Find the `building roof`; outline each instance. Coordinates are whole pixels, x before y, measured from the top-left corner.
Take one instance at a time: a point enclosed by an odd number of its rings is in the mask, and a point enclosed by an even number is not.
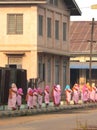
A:
[[[35,4],[40,3],[38,4],[43,3],[41,4],[46,3],[49,1],[45,0],[0,0],[0,5],[13,4],[33,4],[33,3]],[[64,0],[64,1],[67,6],[67,7],[70,11],[70,15],[81,15],[81,12],[78,6],[75,1],[76,0]]]
[[[22,5],[26,4],[25,5],[38,4],[42,4],[46,3],[46,0],[0,0],[0,5],[11,5],[9,4],[13,5],[16,4],[14,5],[24,4]]]
[[[90,47],[91,39],[91,35],[92,21],[71,21],[70,26],[70,51],[71,55],[77,55],[75,54],[79,55],[77,54],[81,55],[86,54],[90,54]],[[93,44],[92,44],[93,46],[92,49],[93,47],[92,52],[93,54],[97,54],[97,21],[94,21],[94,25],[93,38]]]
[[[70,15],[81,15],[81,11],[76,2],[74,1],[76,0],[64,0],[66,4],[68,9],[70,9]]]

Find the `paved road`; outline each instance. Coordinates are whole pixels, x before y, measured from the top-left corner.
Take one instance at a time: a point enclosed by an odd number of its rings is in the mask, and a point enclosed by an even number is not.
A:
[[[86,125],[88,125],[97,126],[97,110],[95,109],[93,110],[84,110],[86,111],[80,110],[73,110],[58,112],[51,114],[47,114],[37,115],[22,117],[14,117],[2,119],[0,119],[0,130],[71,130],[72,128],[76,128],[80,126],[79,124],[84,127]]]

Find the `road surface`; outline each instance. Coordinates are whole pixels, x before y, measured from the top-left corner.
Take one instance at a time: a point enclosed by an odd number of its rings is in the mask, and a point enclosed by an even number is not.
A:
[[[19,117],[13,117],[4,119],[0,119],[0,130],[72,130],[74,128],[89,126],[97,126],[97,110],[93,109],[95,110],[84,110],[86,111],[80,110],[72,110],[74,111],[68,110],[70,111],[65,111],[49,114],[35,115],[31,116]]]

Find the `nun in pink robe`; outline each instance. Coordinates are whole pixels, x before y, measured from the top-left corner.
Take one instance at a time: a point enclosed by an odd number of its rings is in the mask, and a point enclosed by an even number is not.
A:
[[[9,90],[8,105],[8,108],[14,110],[16,110],[16,106],[17,92],[17,87],[15,83],[12,83],[11,88]]]
[[[34,88],[33,91],[33,107],[36,108],[37,108],[38,96],[38,92],[36,88]]]
[[[46,84],[44,91],[44,101],[46,105],[46,109],[48,107],[50,100],[50,87],[47,85]]]
[[[60,85],[54,85],[53,87],[52,94],[54,106],[59,106],[60,105],[61,97],[61,90]]]
[[[57,85],[57,89],[58,93],[57,92],[58,100],[57,98],[58,102],[59,103],[57,103],[59,107],[61,100],[61,87],[58,83]]]
[[[42,107],[43,99],[43,92],[42,88],[38,87],[37,91],[38,93],[38,103],[40,109]]]
[[[91,102],[95,102],[96,89],[95,83],[92,83],[92,87],[90,95],[90,100]]]
[[[27,105],[28,110],[29,109],[33,109],[33,92],[32,88],[28,88],[26,97]]]
[[[88,89],[88,102],[90,102],[90,96],[92,89],[89,82],[87,82],[86,85]]]
[[[74,102],[74,104],[78,104],[80,92],[79,87],[79,85],[75,83],[72,89],[73,93],[73,97],[72,98]]]
[[[66,85],[65,90],[64,90],[65,92],[66,102],[68,106],[70,104],[72,91],[70,87],[70,85]]]
[[[83,101],[83,103],[87,103],[89,98],[89,93],[88,88],[86,84],[85,83],[82,89]]]
[[[23,90],[22,88],[19,88],[17,92],[17,103],[18,111],[20,109],[22,102]]]
[[[97,88],[96,86],[95,97],[95,102],[97,102]]]

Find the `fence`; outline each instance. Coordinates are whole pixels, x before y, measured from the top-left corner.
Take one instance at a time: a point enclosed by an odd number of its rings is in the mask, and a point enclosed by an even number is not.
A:
[[[2,68],[1,66],[0,71],[0,105],[4,105],[7,104],[8,100],[9,89],[11,85],[11,83],[16,83],[17,87],[20,88],[21,87],[23,89],[24,95],[25,96],[27,89],[27,77],[26,70],[22,69],[7,68]]]

